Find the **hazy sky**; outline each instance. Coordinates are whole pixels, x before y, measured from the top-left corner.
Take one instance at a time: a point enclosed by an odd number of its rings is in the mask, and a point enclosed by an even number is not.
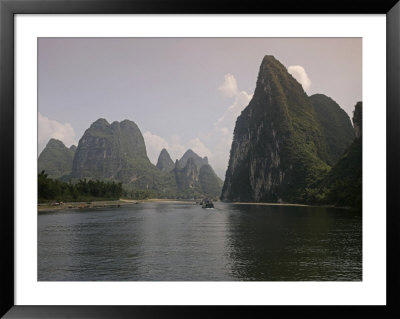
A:
[[[159,153],[165,147],[175,162],[189,147],[202,156],[206,156],[218,175],[223,179],[227,167],[235,120],[250,100],[254,91],[259,67],[264,55],[274,55],[303,86],[307,94],[323,93],[331,97],[351,116],[355,103],[362,100],[362,38],[40,38],[38,44],[39,154],[51,137],[60,139],[68,146],[77,144],[86,129],[98,118],[106,118],[109,122],[127,119],[134,121],[144,135],[148,156],[155,164]]]

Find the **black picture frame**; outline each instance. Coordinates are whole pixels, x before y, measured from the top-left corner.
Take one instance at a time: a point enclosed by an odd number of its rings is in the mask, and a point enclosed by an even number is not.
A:
[[[0,0],[0,39],[1,43],[0,56],[0,151],[0,179],[3,185],[1,193],[1,235],[0,314],[6,318],[158,318],[166,317],[179,318],[229,317],[235,315],[241,317],[294,317],[298,318],[320,316],[338,318],[351,318],[370,315],[374,318],[400,318],[399,297],[397,290],[399,286],[399,247],[399,216],[397,200],[398,190],[396,183],[399,179],[398,162],[399,164],[400,106],[399,58],[400,54],[400,0],[329,0],[275,1],[231,3],[219,1],[145,0],[124,1],[120,0],[44,0]],[[386,207],[387,229],[387,306],[215,306],[28,306],[14,305],[14,199],[15,173],[14,134],[14,14],[52,14],[117,14],[126,13],[144,14],[148,13],[159,14],[288,14],[385,14],[387,22],[387,75],[386,162],[387,190]]]

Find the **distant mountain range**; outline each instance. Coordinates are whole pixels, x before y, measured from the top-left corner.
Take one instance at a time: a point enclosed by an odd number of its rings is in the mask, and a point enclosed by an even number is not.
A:
[[[43,169],[50,177],[72,182],[82,179],[112,180],[122,182],[127,196],[138,190],[147,190],[153,197],[170,198],[196,198],[209,197],[219,199],[223,182],[217,176],[206,158],[202,158],[190,149],[174,164],[166,149],[162,149],[156,166],[151,163],[147,156],[145,143],[141,131],[134,122],[126,120],[109,124],[105,119],[97,119],[85,132],[79,142],[78,147],[73,146],[69,149],[60,141],[51,139],[40,155],[38,161],[38,169],[40,173]]]

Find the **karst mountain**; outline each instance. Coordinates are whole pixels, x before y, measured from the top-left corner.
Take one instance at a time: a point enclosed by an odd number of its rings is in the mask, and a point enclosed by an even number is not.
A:
[[[235,126],[228,167],[222,192],[221,199],[226,201],[303,203],[307,200],[306,189],[329,172],[332,166],[338,161],[354,139],[354,131],[349,117],[334,100],[324,95],[318,94],[309,97],[301,85],[287,70],[285,66],[272,56],[267,55],[263,58],[259,71],[254,94],[250,102],[237,119]]]

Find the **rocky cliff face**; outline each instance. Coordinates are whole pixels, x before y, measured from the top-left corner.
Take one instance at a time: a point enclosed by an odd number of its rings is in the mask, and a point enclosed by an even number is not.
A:
[[[181,159],[176,161],[174,170],[177,186],[182,196],[191,198],[192,197],[205,197],[219,198],[221,193],[222,185],[222,181],[217,176],[210,165],[209,165],[206,157],[202,158],[191,150],[188,150],[182,157]]]
[[[165,148],[163,148],[159,155],[158,160],[156,166],[159,169],[164,172],[169,172],[173,170],[175,166],[169,154]]]
[[[193,151],[194,150],[188,149],[190,150],[187,150],[178,162],[178,167],[180,168],[185,168],[187,161],[192,158],[198,168],[200,169],[201,166],[208,164],[208,160],[207,157],[202,158]]]
[[[76,152],[77,146],[73,145],[70,146],[72,147],[68,148],[74,153]]]
[[[347,149],[354,139],[354,130],[349,117],[347,114],[334,100],[327,96],[322,94],[317,94],[310,96],[311,103],[313,104],[318,120],[321,125],[323,137],[327,147],[327,157],[323,159],[330,165],[336,163],[343,154],[343,152]]]
[[[323,159],[328,158],[327,147],[322,135],[322,129],[313,106],[300,84],[289,74],[284,66],[272,56],[265,56],[260,67],[255,91],[252,100],[237,119],[230,154],[229,163],[221,198],[228,201],[259,201],[282,202],[297,202],[307,184],[329,168]]]
[[[49,140],[46,146],[41,153],[38,159],[38,172],[44,170],[47,175],[51,178],[62,178],[71,174],[73,160],[76,148],[74,145],[68,148],[63,144],[63,142],[53,138]]]
[[[84,178],[113,179],[121,181],[125,183],[134,182],[142,178],[146,171],[156,168],[151,164],[147,156],[143,137],[138,127],[134,122],[127,120],[110,124],[104,119],[99,119],[92,124],[85,132],[79,142],[75,155],[72,168],[72,177],[77,178]]]
[[[193,158],[188,158],[190,159],[187,159],[185,167],[184,167],[180,169],[175,169],[175,174],[178,187],[178,189],[183,190],[190,189],[199,188],[199,171],[195,162]]]

